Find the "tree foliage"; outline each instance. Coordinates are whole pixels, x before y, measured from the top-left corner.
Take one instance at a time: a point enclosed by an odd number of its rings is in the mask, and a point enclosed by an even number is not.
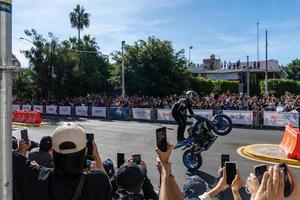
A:
[[[125,75],[125,81],[126,93],[129,95],[135,94],[146,95],[163,96],[180,92],[188,88],[189,84],[189,78],[191,77],[191,73],[186,69],[186,61],[183,50],[176,52],[175,51],[170,41],[163,41],[153,37],[148,37],[148,40],[139,40],[132,45],[125,45],[124,53]],[[121,73],[122,53],[118,51],[112,54],[115,63],[112,67],[110,81],[116,87],[121,87]]]
[[[78,32],[78,36],[77,39],[80,40],[80,31],[83,30],[84,27],[88,27],[90,23],[89,16],[90,18],[90,14],[85,12],[85,9],[81,6],[78,4],[74,9],[69,15],[71,26],[72,28],[76,28]]]
[[[292,63],[287,64],[284,68],[288,75],[288,79],[299,80],[300,80],[300,60],[298,59],[296,59],[291,62]]]

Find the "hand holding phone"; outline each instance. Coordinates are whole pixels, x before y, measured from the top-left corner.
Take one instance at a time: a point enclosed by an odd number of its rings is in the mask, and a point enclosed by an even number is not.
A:
[[[134,162],[138,165],[141,163],[141,154],[134,154],[132,155],[133,161]]]
[[[290,195],[292,191],[291,183],[290,182],[288,173],[287,166],[285,163],[282,163],[278,165],[280,170],[282,170],[284,174],[284,197],[286,197],[290,196]]]
[[[231,185],[234,179],[235,179],[236,171],[236,163],[234,162],[225,162],[226,173],[227,183],[227,184]]]
[[[125,162],[125,154],[123,153],[117,153],[117,168],[121,168],[119,167],[122,166]]]
[[[224,167],[225,163],[225,162],[229,162],[230,160],[230,156],[227,154],[222,154],[221,157],[221,167]]]
[[[254,172],[256,177],[260,184],[261,184],[262,179],[264,174],[267,170],[267,165],[263,164],[264,165],[260,165],[254,166]]]
[[[28,131],[27,129],[23,129],[25,130],[21,130],[21,139],[22,139],[28,144],[29,144]]]
[[[92,156],[93,154],[93,143],[92,143],[94,139],[94,134],[92,133],[88,133],[86,134],[87,144],[87,154],[88,156]]]
[[[166,127],[161,128],[157,129],[156,130],[156,144],[158,148],[159,149],[163,152],[166,152],[167,150],[167,138]]]

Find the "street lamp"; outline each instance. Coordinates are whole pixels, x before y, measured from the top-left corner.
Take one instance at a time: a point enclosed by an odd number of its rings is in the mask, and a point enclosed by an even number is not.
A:
[[[122,96],[125,97],[125,76],[124,69],[125,71],[124,66],[124,51],[125,41],[122,41]]]

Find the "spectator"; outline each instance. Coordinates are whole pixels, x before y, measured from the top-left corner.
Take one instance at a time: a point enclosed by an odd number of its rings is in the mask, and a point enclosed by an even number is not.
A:
[[[29,152],[28,159],[31,161],[35,161],[38,165],[50,168],[53,168],[53,164],[52,149],[52,137],[50,136],[43,136],[40,142],[39,148],[35,148]]]
[[[34,200],[46,199],[57,200],[66,200],[77,199],[92,200],[96,199],[111,200],[111,188],[109,180],[105,172],[95,143],[93,143],[93,157],[96,163],[99,171],[83,173],[83,166],[85,161],[86,147],[86,131],[81,127],[73,123],[70,123],[57,127],[54,132],[52,137],[53,151],[53,160],[54,168],[52,169],[39,166],[35,166],[30,164],[23,155],[13,152],[13,163],[14,191],[15,199]],[[19,143],[19,151],[24,154],[30,147],[23,139]]]
[[[103,165],[105,169],[106,173],[109,177],[111,179],[115,176],[115,172],[114,165],[111,159],[108,159],[103,161]]]

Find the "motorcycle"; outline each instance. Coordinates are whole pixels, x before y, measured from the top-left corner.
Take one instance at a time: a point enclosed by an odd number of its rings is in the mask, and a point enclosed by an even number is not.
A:
[[[188,129],[187,131],[189,135],[187,139],[175,145],[174,149],[177,149],[183,147],[182,150],[186,150],[183,154],[183,162],[184,166],[190,170],[195,170],[199,169],[202,165],[202,159],[201,152],[208,150],[218,137],[216,135],[220,136],[224,136],[230,133],[232,129],[232,122],[230,118],[226,115],[220,114],[216,114],[210,121],[209,119],[199,115],[187,116],[195,119]]]

